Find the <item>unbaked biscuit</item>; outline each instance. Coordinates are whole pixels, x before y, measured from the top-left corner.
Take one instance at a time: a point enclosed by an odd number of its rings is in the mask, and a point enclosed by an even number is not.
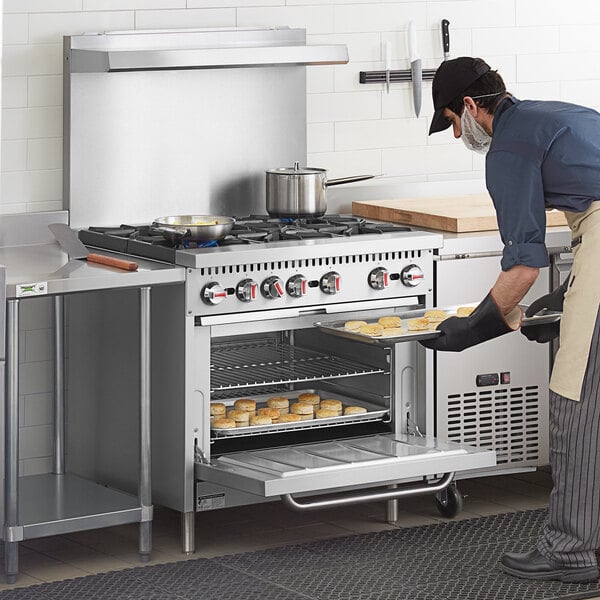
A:
[[[366,321],[358,320],[350,320],[352,321],[347,321],[344,326],[345,329],[349,331],[358,331],[362,326],[367,324]]]
[[[438,309],[429,309],[424,314],[424,318],[428,319],[432,323],[438,323],[448,318],[448,314],[444,310]]]
[[[363,334],[377,337],[382,335],[384,329],[382,325],[378,324],[368,324],[360,327],[359,333]]]
[[[344,415],[359,414],[366,413],[367,411],[368,410],[364,407],[358,406],[348,406],[344,408]]]
[[[424,318],[413,318],[415,319],[410,319],[405,322],[409,331],[419,331],[426,330],[430,328],[430,323],[428,319]]]
[[[396,316],[386,316],[378,319],[378,323],[385,328],[396,328],[401,326],[401,318]]]

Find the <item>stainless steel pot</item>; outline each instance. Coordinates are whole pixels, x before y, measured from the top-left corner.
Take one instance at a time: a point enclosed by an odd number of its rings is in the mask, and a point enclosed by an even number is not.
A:
[[[306,167],[300,167],[297,161],[293,167],[273,169],[266,171],[266,209],[270,216],[291,218],[308,217],[317,217],[322,215],[327,211],[326,189],[330,186],[372,179],[375,175],[365,175],[327,180],[326,169]]]
[[[179,216],[170,216],[157,218],[153,224],[153,228],[157,231],[161,232],[165,238],[172,242],[180,242],[184,239],[188,239],[196,242],[201,242],[219,240],[226,236],[230,231],[235,221],[233,218],[224,216],[200,215],[181,215]]]

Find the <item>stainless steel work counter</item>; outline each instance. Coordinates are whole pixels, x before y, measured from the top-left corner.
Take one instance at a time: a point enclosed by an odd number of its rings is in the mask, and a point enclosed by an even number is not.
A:
[[[65,212],[9,217],[0,224],[0,265],[6,266],[6,377],[4,461],[4,522],[1,531],[5,549],[4,558],[7,583],[15,583],[18,572],[18,547],[21,540],[127,523],[140,523],[139,551],[142,562],[149,559],[152,536],[152,507],[150,477],[150,312],[151,288],[156,285],[175,284],[185,281],[185,270],[181,267],[137,258],[138,270],[131,272],[80,260],[72,260],[49,235],[47,224],[55,222],[66,222]],[[140,431],[138,496],[107,487],[67,472],[65,462],[64,294],[132,288],[139,290],[139,323],[133,323],[134,331],[139,326],[139,425]],[[52,295],[54,348],[54,444],[52,473],[20,477],[18,472],[19,436],[19,305],[30,298]]]
[[[480,255],[484,253],[502,253],[504,245],[497,230],[462,233],[442,232],[435,230],[427,230],[443,234],[444,242],[437,254],[441,257],[453,258],[457,255]],[[567,226],[558,226],[556,227],[547,227],[546,232],[545,243],[550,253],[570,251],[571,233]]]
[[[135,259],[139,266],[138,270],[131,272],[103,265],[89,263],[84,260],[69,260],[68,255],[54,242],[43,244],[33,244],[21,246],[0,247],[0,263],[6,266],[7,299],[44,295],[66,294],[117,288],[151,286],[185,281],[185,271],[182,267],[141,259]],[[111,256],[111,252],[94,250],[94,252]]]

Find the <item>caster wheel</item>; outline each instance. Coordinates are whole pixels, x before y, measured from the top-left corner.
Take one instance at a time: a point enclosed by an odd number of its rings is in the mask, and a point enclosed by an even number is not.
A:
[[[450,485],[444,490],[435,495],[435,500],[438,511],[441,515],[447,518],[452,518],[462,511],[463,507],[463,497],[461,493],[455,485]]]

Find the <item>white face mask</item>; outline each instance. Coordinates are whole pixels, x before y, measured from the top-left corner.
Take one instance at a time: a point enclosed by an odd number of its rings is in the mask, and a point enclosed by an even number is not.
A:
[[[488,151],[491,144],[492,138],[474,118],[465,105],[461,118],[461,125],[462,131],[461,138],[466,147],[470,150],[485,155]]]

